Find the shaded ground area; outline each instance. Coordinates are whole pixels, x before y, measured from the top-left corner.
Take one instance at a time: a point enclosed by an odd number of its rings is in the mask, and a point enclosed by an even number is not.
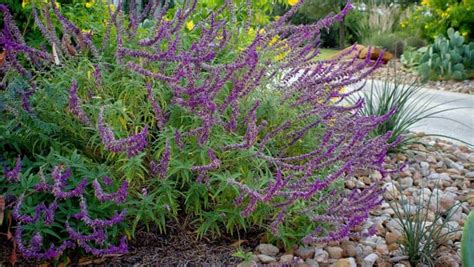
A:
[[[197,240],[195,233],[186,229],[180,229],[180,226],[175,225],[168,229],[167,235],[158,235],[153,233],[139,232],[136,238],[130,245],[130,253],[124,256],[110,259],[104,264],[134,265],[132,264],[163,266],[169,265],[176,266],[205,266],[213,265],[222,266],[235,266],[243,260],[232,256],[238,248],[238,238],[224,237],[216,239],[209,239],[205,237],[201,240]],[[242,248],[250,251],[259,244],[258,232],[248,232],[243,239]]]
[[[246,251],[251,251],[259,244],[261,231],[250,231],[240,235],[240,242],[238,237],[231,237],[224,234],[222,237],[213,239],[205,237],[199,240],[191,229],[177,223],[174,223],[168,226],[166,234],[158,234],[151,231],[147,232],[143,230],[138,231],[135,238],[129,242],[129,254],[121,256],[97,259],[84,259],[72,261],[72,266],[212,266],[235,266],[243,260],[232,256],[239,247]],[[5,237],[0,235],[0,266],[8,266],[12,243],[7,241]],[[17,265],[26,266],[37,266],[37,264],[26,262],[19,258]]]

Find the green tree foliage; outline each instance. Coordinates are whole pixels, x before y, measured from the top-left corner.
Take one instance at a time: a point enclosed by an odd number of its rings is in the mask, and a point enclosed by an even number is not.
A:
[[[416,9],[413,15],[408,18],[407,20],[402,22],[401,26],[411,31],[418,31],[422,33],[424,37],[430,40],[434,40],[436,36],[443,35],[449,27],[460,32],[463,37],[470,41],[474,40],[474,0],[423,0],[419,6]]]

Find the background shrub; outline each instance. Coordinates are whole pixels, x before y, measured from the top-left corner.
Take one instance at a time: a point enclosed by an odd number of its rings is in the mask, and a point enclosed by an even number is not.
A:
[[[444,35],[449,28],[459,31],[464,38],[469,41],[472,41],[474,37],[474,1],[470,0],[459,1],[451,0],[424,0],[416,8],[413,14],[406,19],[402,21],[402,26],[412,32],[418,32],[429,41],[433,41],[437,36]]]

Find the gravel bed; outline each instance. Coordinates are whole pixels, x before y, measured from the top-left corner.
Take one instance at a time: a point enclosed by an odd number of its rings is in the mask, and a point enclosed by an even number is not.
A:
[[[391,77],[396,76],[402,80],[407,84],[410,84],[416,81],[420,81],[420,77],[415,73],[403,68],[399,60],[391,60],[388,64],[381,67],[374,72],[371,76],[372,79],[384,79],[388,76]],[[474,94],[474,80],[466,80],[462,81],[428,81],[422,86],[431,89],[446,91],[469,94]]]
[[[437,255],[432,255],[436,262],[436,266],[451,267],[461,266],[460,251],[461,230],[467,215],[474,206],[474,152],[467,147],[453,144],[446,141],[424,138],[421,144],[412,145],[410,152],[402,154],[392,154],[387,157],[385,163],[387,169],[396,169],[399,165],[407,164],[401,172],[392,174],[382,179],[381,173],[361,173],[346,181],[345,186],[347,190],[362,189],[378,181],[387,189],[384,195],[384,203],[377,209],[371,212],[370,218],[359,230],[363,230],[375,226],[376,230],[376,235],[361,239],[353,238],[345,241],[332,243],[325,246],[320,245],[301,247],[285,252],[270,244],[260,244],[254,251],[254,263],[258,265],[269,264],[274,266],[281,265],[305,267],[329,266],[333,267],[380,266],[407,267],[411,266],[399,245],[403,235],[391,205],[401,205],[401,195],[396,186],[401,186],[403,197],[406,201],[403,205],[408,205],[407,211],[414,210],[418,207],[423,207],[423,212],[427,212],[428,221],[433,220],[436,205],[434,200],[427,206],[428,197],[432,194],[438,197],[438,207],[443,213],[450,206],[464,201],[454,212],[450,220],[441,231],[460,230],[448,235],[448,239],[441,246]],[[239,266],[249,266],[247,262]]]

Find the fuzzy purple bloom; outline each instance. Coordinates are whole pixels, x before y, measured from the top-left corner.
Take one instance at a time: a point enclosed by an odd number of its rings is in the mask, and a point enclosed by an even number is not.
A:
[[[18,182],[20,181],[21,167],[21,158],[19,155],[16,160],[15,167],[11,169],[8,169],[5,165],[4,168],[4,174],[6,178],[9,182]]]
[[[67,192],[63,190],[67,185],[67,181],[72,175],[71,169],[67,169],[63,174],[63,168],[60,166],[55,166],[51,174],[54,182],[52,192],[55,197],[59,199],[64,199],[81,196],[83,194],[88,182],[87,179],[83,179],[75,188]]]
[[[81,197],[80,206],[80,212],[72,216],[76,219],[81,220],[86,224],[91,227],[107,227],[120,223],[125,219],[126,212],[127,211],[123,210],[119,213],[115,212],[115,214],[109,219],[92,219],[89,214],[86,201],[83,197]]]
[[[103,202],[107,201],[111,201],[117,204],[121,203],[125,200],[127,196],[128,182],[124,181],[118,190],[114,193],[105,193],[97,179],[96,178],[93,182],[93,186],[95,190],[95,195],[99,201]],[[103,179],[105,180],[106,178],[111,179],[107,177]]]
[[[28,259],[32,259],[38,261],[49,261],[53,260],[62,255],[65,250],[75,248],[75,244],[69,240],[65,241],[57,248],[52,244],[48,249],[41,253],[41,248],[43,245],[43,237],[38,233],[35,234],[30,241],[29,246],[25,246],[23,241],[22,234],[22,225],[17,225],[14,237],[15,242],[19,251],[21,252],[24,257]]]
[[[107,150],[116,153],[123,152],[127,152],[128,157],[132,157],[140,153],[147,147],[148,143],[147,139],[148,131],[148,127],[143,128],[143,130],[137,134],[124,138],[120,139],[116,139],[112,130],[105,122],[104,117],[104,108],[101,108],[98,119],[98,124],[99,134],[103,143]]]
[[[153,94],[152,86],[149,82],[146,86],[147,92],[147,96],[148,100],[151,104],[154,112],[156,121],[159,128],[163,128],[166,122],[165,117],[162,110],[156,100]]]
[[[22,194],[17,200],[15,206],[13,210],[13,218],[17,221],[26,224],[31,224],[37,222],[40,218],[42,213],[44,216],[44,222],[48,225],[53,223],[54,219],[54,214],[58,206],[56,201],[47,206],[43,203],[39,204],[35,207],[34,215],[32,216],[21,214],[21,207],[23,203],[24,197]]]
[[[168,170],[168,167],[171,155],[171,146],[169,142],[167,141],[165,145],[165,148],[161,156],[160,163],[158,164],[154,161],[150,161],[150,167],[152,175],[157,175],[161,178],[166,178]]]
[[[76,80],[73,80],[72,83],[69,93],[69,111],[80,121],[84,124],[87,125],[91,125],[91,122],[85,111],[82,109],[81,105],[81,101],[78,96],[77,94],[78,84]]]

